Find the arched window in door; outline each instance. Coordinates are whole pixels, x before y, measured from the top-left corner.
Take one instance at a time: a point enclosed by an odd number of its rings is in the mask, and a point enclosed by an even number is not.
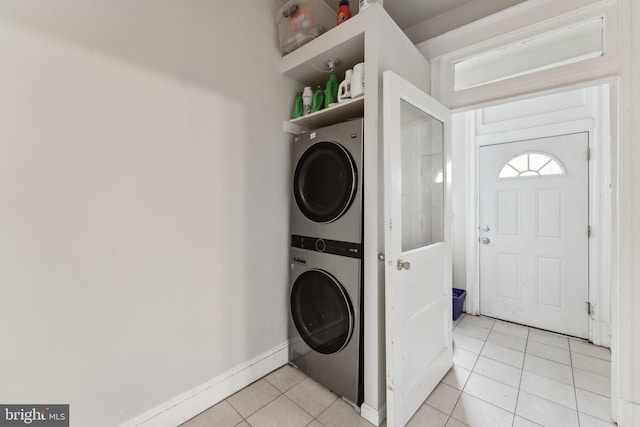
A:
[[[561,176],[566,174],[564,166],[558,159],[548,153],[540,152],[526,152],[517,155],[506,163],[500,170],[498,177],[500,179],[509,179],[527,177],[536,177]]]

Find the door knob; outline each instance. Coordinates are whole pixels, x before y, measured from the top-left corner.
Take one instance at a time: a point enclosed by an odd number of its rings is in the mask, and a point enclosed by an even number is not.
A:
[[[486,245],[490,243],[490,239],[487,237],[483,237],[482,239],[481,237],[481,242]]]
[[[403,261],[400,259],[398,259],[397,264],[397,269],[400,270],[404,269],[409,271],[411,266],[409,262]]]

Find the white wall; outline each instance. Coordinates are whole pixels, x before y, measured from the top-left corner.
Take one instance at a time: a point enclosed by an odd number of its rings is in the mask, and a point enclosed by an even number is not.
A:
[[[619,257],[617,268],[618,291],[614,298],[617,305],[617,330],[613,363],[615,377],[614,384],[618,385],[619,399],[617,403],[619,427],[640,425],[640,335],[639,331],[640,319],[640,256],[640,179],[640,143],[640,120],[640,53],[638,49],[640,42],[640,32],[637,25],[640,20],[640,4],[635,0],[620,0],[621,17],[623,15],[620,37],[622,63],[619,108],[619,145],[618,160],[619,164],[617,217],[614,218],[618,233],[618,244],[616,251]]]
[[[468,113],[452,114],[452,130],[451,139],[452,143],[451,158],[452,189],[451,191],[453,244],[452,249],[453,272],[452,279],[454,288],[466,289],[467,260],[466,256],[467,244],[467,214],[469,193],[468,184],[468,144],[473,143],[474,138],[471,120],[468,120]]]
[[[287,289],[289,138],[280,131],[296,88],[280,75],[274,17],[280,1],[253,2],[250,10],[227,1],[111,0],[84,2],[69,0],[29,2],[7,0],[0,3],[0,291],[0,367],[0,403],[70,403],[73,426],[111,426],[133,417],[286,341]]]

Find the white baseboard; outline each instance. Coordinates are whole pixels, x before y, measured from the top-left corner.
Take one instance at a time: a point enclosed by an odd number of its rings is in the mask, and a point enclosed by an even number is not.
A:
[[[361,404],[361,417],[368,421],[376,426],[380,426],[386,418],[386,403],[378,410],[377,410],[370,406],[365,403]]]
[[[121,424],[120,427],[175,427],[221,401],[284,364],[288,362],[288,342],[284,342],[248,361],[239,365],[203,384],[178,395],[140,415]]]

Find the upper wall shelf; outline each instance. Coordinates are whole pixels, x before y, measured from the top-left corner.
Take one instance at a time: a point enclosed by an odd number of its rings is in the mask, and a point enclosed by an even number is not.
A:
[[[377,7],[370,7],[342,24],[325,33],[303,46],[283,57],[281,61],[281,73],[308,85],[323,85],[326,81],[328,76],[327,59],[336,58],[341,61],[335,71],[338,76],[343,76],[346,70],[350,68],[355,64],[364,61],[365,30],[374,20],[378,12]]]

